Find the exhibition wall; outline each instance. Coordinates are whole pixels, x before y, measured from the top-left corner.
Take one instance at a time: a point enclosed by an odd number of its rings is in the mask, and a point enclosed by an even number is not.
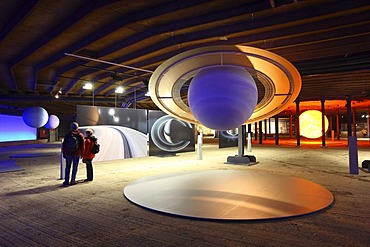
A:
[[[101,158],[102,154],[97,155],[96,158],[105,160],[121,158],[142,157],[144,149],[147,156],[147,145],[149,142],[149,156],[156,156],[195,151],[195,146],[194,125],[174,118],[161,111],[138,109],[117,108],[89,106],[77,106],[77,113],[76,120],[84,131],[88,127],[93,129],[100,142],[105,143],[100,147],[108,146],[116,151],[112,158],[112,154],[107,154],[106,158]]]
[[[149,156],[155,156],[172,154],[184,152],[190,152],[195,151],[195,141],[194,126],[191,124],[182,120],[180,120],[168,115],[161,111],[157,111],[149,110],[148,118],[149,124]]]
[[[37,138],[37,129],[29,126],[25,123],[22,116],[16,116],[6,115],[0,114],[0,142],[18,141],[31,140],[36,140]]]
[[[236,147],[238,146],[238,128],[236,128],[232,130],[223,131],[219,131],[219,148]]]

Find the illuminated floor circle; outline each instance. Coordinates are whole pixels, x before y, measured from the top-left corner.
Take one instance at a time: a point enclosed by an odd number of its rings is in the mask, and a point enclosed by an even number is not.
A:
[[[212,170],[210,171],[202,171],[178,173],[147,177],[135,181],[124,187],[124,194],[128,200],[140,206],[164,213],[196,218],[230,220],[245,220],[268,219],[288,217],[303,215],[319,211],[331,205],[334,199],[330,191],[319,185],[304,179],[264,173],[248,171],[224,170]]]

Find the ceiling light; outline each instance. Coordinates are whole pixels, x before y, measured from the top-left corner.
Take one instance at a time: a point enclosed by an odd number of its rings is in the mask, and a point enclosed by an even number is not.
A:
[[[59,98],[59,94],[57,93],[55,96],[55,98],[59,99],[57,98]]]
[[[89,90],[93,88],[93,84],[91,83],[86,83],[83,87],[83,89]]]
[[[115,93],[123,93],[124,91],[123,87],[120,86],[116,88]]]

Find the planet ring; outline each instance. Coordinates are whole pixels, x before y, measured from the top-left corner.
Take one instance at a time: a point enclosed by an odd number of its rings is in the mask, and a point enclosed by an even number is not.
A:
[[[149,83],[149,89],[153,102],[162,110],[168,114],[180,119],[196,124],[200,124],[198,120],[194,117],[189,107],[183,100],[180,93],[184,84],[195,76],[197,72],[204,68],[219,66],[228,66],[244,68],[261,82],[265,89],[264,95],[257,105],[253,113],[246,123],[250,123],[260,121],[275,116],[291,104],[297,97],[301,89],[302,84],[300,75],[296,68],[288,61],[284,58],[275,54],[258,48],[243,46],[233,46],[211,46],[193,49],[179,54],[167,60],[158,67],[151,76]]]

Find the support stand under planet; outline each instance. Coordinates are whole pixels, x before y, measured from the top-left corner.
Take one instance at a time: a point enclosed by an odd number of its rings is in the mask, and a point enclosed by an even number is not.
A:
[[[238,154],[234,156],[229,156],[228,155],[226,164],[237,164],[242,165],[240,164],[249,165],[253,165],[259,163],[256,161],[256,157],[252,155],[244,155],[244,149],[246,137],[246,127],[247,126],[243,125],[239,127],[238,128]]]

